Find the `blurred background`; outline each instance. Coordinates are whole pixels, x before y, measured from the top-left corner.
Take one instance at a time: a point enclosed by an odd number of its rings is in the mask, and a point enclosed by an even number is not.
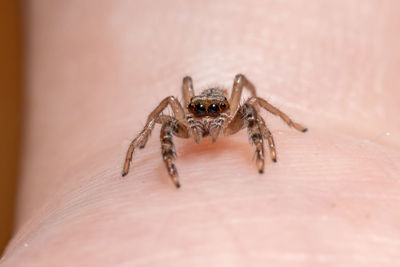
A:
[[[22,83],[21,66],[22,52],[21,39],[21,18],[19,6],[19,1],[7,0],[9,1],[0,1],[0,33],[1,37],[0,48],[0,93],[1,91],[0,101],[0,177],[0,256],[11,236],[12,230],[16,188],[18,171],[18,157],[20,144],[21,116],[21,87]]]

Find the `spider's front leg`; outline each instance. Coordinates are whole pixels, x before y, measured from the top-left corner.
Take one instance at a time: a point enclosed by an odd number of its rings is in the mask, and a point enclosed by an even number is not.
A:
[[[187,108],[192,99],[195,95],[195,91],[194,91],[192,78],[189,76],[187,76],[183,78],[182,85],[182,92],[184,103],[185,108]],[[196,143],[200,143],[201,137],[202,137],[201,133],[197,128],[195,124],[195,121],[192,114],[189,111],[186,115],[186,120],[189,127],[189,130],[190,134],[193,138]]]
[[[229,102],[230,106],[228,113],[221,113],[217,121],[214,122],[211,128],[210,133],[211,138],[212,142],[215,142],[219,135],[221,131],[225,128],[224,133],[230,135],[227,133],[236,127],[230,123],[235,119],[235,115],[239,107],[239,104],[242,94],[244,88],[247,88],[250,92],[252,96],[255,96],[256,94],[255,86],[242,74],[237,74],[234,79],[232,90]],[[227,124],[230,129],[226,129]],[[242,127],[242,125],[238,128]]]
[[[134,151],[137,147],[144,148],[157,120],[164,109],[169,105],[171,106],[173,112],[176,119],[183,124],[184,124],[185,113],[181,105],[177,99],[173,96],[169,96],[162,100],[158,106],[152,111],[148,117],[146,124],[143,130],[139,134],[131,143],[127,152],[123,170],[122,172],[122,176],[128,174],[132,157]]]
[[[243,90],[243,88],[247,88],[250,92],[252,96],[256,96],[256,92],[255,87],[243,74],[237,74],[234,79],[234,83],[233,83],[231,95],[229,103],[230,103],[230,114],[233,116],[237,110],[238,109]]]
[[[224,130],[224,135],[230,135],[234,134],[245,127],[247,127],[249,139],[251,143],[255,145],[256,149],[255,154],[256,158],[256,162],[258,169],[259,173],[264,173],[264,161],[265,163],[264,154],[264,137],[262,125],[262,121],[260,121],[260,117],[255,107],[250,104],[246,103],[239,108],[235,116],[230,123]]]
[[[264,173],[264,161],[265,163],[264,154],[264,141],[262,132],[260,127],[258,118],[258,114],[254,106],[247,104],[243,104],[242,118],[240,118],[244,121],[247,126],[248,134],[251,143],[255,145],[256,149],[255,154],[256,158],[256,162],[258,169],[259,173]]]
[[[273,114],[278,116],[286,122],[289,126],[293,127],[297,130],[304,132],[308,129],[297,123],[293,121],[284,113],[277,108],[272,105],[262,98],[256,96],[256,92],[255,87],[243,74],[237,74],[235,77],[230,100],[230,113],[233,117],[235,113],[239,106],[239,102],[242,94],[243,88],[247,88],[250,92],[252,96],[246,103],[253,105],[260,106]]]
[[[247,104],[243,105],[244,110],[242,114],[242,120],[245,120],[247,126],[249,138],[252,144],[254,144],[256,148],[255,154],[256,156],[256,162],[258,169],[259,173],[264,173],[264,161],[265,163],[264,154],[264,141],[262,131],[259,122],[259,116],[254,106]]]
[[[186,126],[179,127],[178,123],[174,120],[170,120],[163,123],[160,133],[161,148],[163,160],[167,169],[169,175],[172,181],[178,189],[180,185],[178,178],[178,173],[175,165],[173,162],[176,157],[176,152],[174,144],[172,139],[173,135],[180,137],[187,138],[189,135]]]

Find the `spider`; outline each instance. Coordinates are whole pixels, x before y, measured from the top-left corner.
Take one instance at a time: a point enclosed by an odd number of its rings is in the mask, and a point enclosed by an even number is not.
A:
[[[131,143],[127,152],[122,177],[128,174],[133,153],[136,148],[144,148],[156,123],[161,124],[160,136],[162,156],[170,178],[176,187],[180,187],[177,170],[173,162],[176,156],[175,147],[171,137],[188,138],[192,137],[196,143],[200,143],[201,138],[209,136],[214,143],[222,132],[225,135],[232,135],[244,128],[247,128],[250,143],[255,145],[256,164],[260,174],[264,173],[264,140],[267,140],[270,152],[270,156],[273,162],[277,161],[276,151],[273,137],[264,120],[259,114],[260,107],[283,119],[288,125],[304,133],[308,129],[293,121],[285,114],[262,98],[258,97],[254,85],[242,74],[237,74],[234,79],[231,96],[228,102],[226,90],[212,88],[202,91],[200,95],[195,95],[192,79],[188,76],[183,78],[182,92],[183,96],[183,107],[175,96],[167,96],[149,115],[145,127]],[[252,95],[241,105],[239,104],[243,88],[247,88]],[[174,116],[162,115],[163,111],[169,104],[172,109]]]

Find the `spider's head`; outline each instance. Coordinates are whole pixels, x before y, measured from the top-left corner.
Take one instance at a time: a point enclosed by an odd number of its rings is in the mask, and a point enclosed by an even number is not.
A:
[[[191,102],[187,107],[189,111],[197,117],[203,117],[205,116],[216,117],[220,115],[220,113],[227,111],[229,107],[229,103],[225,97],[222,99],[205,99],[194,97],[191,101]]]

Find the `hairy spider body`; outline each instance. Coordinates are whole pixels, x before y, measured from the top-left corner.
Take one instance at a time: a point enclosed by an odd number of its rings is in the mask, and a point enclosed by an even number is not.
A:
[[[229,116],[228,110],[229,104],[226,98],[226,96],[223,90],[213,88],[204,90],[199,96],[192,97],[190,102],[187,108],[188,108],[189,113],[186,114],[186,118],[191,127],[196,129],[200,133],[201,137],[205,137],[211,135],[209,134],[222,126],[224,122]]]
[[[276,163],[276,151],[274,141],[271,133],[267,127],[264,119],[260,116],[258,111],[260,107],[280,117],[290,126],[302,132],[307,132],[306,128],[293,121],[284,113],[270,104],[265,100],[256,96],[255,87],[244,75],[238,73],[235,77],[230,98],[228,102],[225,90],[213,88],[204,90],[200,95],[195,96],[192,80],[189,76],[184,78],[182,87],[184,106],[174,97],[170,96],[166,98],[153,110],[148,117],[145,127],[131,143],[128,150],[122,174],[124,177],[129,171],[130,164],[135,147],[144,148],[145,145],[156,123],[161,124],[160,136],[162,157],[170,177],[176,187],[180,187],[177,170],[173,162],[176,156],[176,152],[172,137],[188,138],[192,137],[196,143],[200,143],[201,138],[210,136],[214,143],[222,132],[225,135],[231,135],[236,133],[242,129],[247,128],[249,139],[256,149],[255,153],[257,166],[259,173],[263,173],[264,169],[264,140],[267,140],[272,161]],[[247,88],[252,96],[242,105],[238,105],[242,94],[243,88]],[[172,109],[174,116],[163,115],[162,112],[169,104]]]

